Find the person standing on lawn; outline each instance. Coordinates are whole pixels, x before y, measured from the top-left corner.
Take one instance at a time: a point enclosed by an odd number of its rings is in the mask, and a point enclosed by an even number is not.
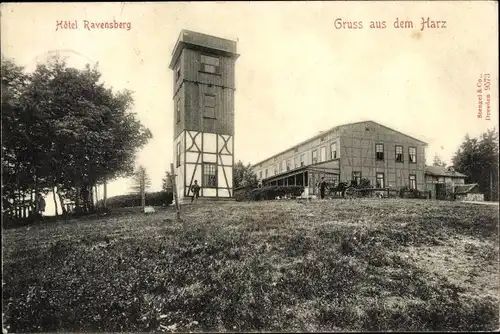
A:
[[[320,191],[320,195],[321,199],[324,199],[325,195],[326,187],[327,189],[327,184],[325,180],[324,181],[324,177],[321,177],[321,181],[319,185]]]
[[[193,194],[192,196],[191,203],[196,199],[196,203],[199,196],[200,186],[198,184],[197,180],[195,180],[193,186],[192,184],[191,190]]]
[[[40,218],[43,217],[43,214],[45,210],[46,204],[42,194],[38,192],[35,205],[37,214]]]

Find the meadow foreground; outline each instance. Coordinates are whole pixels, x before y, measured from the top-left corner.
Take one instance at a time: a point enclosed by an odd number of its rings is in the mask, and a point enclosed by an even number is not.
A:
[[[343,331],[495,330],[499,327],[498,226],[498,207],[425,200],[377,199],[310,202],[282,201],[196,205],[183,208],[184,223],[176,222],[171,209],[148,215],[129,213],[3,230],[3,283],[4,329],[10,332],[72,331]]]

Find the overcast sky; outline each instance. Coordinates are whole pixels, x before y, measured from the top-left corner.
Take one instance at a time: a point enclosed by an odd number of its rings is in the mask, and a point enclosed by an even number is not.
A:
[[[1,43],[3,54],[30,70],[52,53],[57,52],[67,57],[71,66],[82,67],[87,63],[99,62],[104,82],[117,89],[129,89],[135,92],[135,111],[140,119],[152,132],[154,137],[138,156],[137,163],[145,166],[153,181],[153,190],[161,188],[161,179],[172,161],[173,122],[172,73],[168,68],[172,50],[181,29],[192,30],[238,41],[237,48],[241,55],[236,64],[235,129],[235,159],[255,163],[335,125],[370,119],[428,142],[427,161],[431,162],[434,154],[438,153],[448,162],[467,132],[474,136],[498,124],[498,39],[497,2],[311,2],[273,2],[110,4],[93,3],[83,4],[2,4]],[[477,118],[476,82],[481,73],[492,73],[491,121]],[[110,21],[131,22],[131,30],[84,30],[83,20]],[[334,24],[337,17],[347,21],[363,21],[363,30],[336,29]],[[109,196],[128,192],[129,183],[125,180],[117,180],[108,187]],[[56,20],[78,20],[78,29],[56,31]],[[444,21],[446,28],[421,28],[421,17]],[[414,22],[414,29],[394,29],[393,22],[397,18]],[[372,21],[386,21],[387,29],[370,29],[368,24]]]

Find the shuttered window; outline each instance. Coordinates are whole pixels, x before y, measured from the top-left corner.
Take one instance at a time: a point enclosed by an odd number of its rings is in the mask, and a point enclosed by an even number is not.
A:
[[[216,100],[215,95],[204,94],[204,112],[203,117],[208,118],[215,118],[215,108]]]
[[[216,57],[205,55],[201,55],[201,71],[208,73],[216,74],[220,73],[220,59]]]

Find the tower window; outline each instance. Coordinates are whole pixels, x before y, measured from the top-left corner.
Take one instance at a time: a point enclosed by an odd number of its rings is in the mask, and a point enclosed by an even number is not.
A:
[[[209,164],[205,163],[203,166],[203,178],[204,186],[207,187],[217,187],[217,169],[216,164]]]
[[[216,104],[214,95],[210,95],[206,94],[204,96],[204,115],[202,115],[206,118],[215,118],[215,104]]]
[[[180,143],[181,142],[177,143],[176,150],[176,165],[178,168],[181,164],[181,148]]]
[[[214,74],[218,74],[220,70],[220,60],[219,58],[205,55],[201,55],[201,71]]]
[[[176,69],[176,74],[175,81],[177,82],[179,79],[181,75],[180,65],[178,65]]]
[[[181,119],[180,114],[181,114],[180,109],[180,100],[178,99],[176,99],[176,106],[175,104],[176,112],[176,122],[179,123],[180,121],[180,117]]]

